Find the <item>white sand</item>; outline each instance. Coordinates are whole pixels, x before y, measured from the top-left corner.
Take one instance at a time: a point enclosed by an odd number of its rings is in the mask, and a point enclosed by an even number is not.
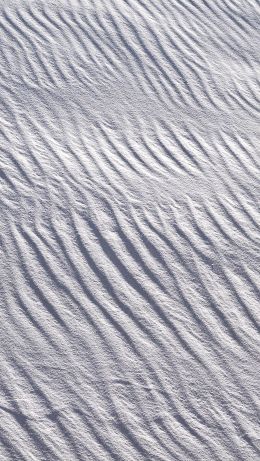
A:
[[[0,5],[0,161],[1,238],[0,428],[0,461],[260,461],[259,401],[260,397],[259,222],[259,116],[260,6],[257,0],[1,0]]]

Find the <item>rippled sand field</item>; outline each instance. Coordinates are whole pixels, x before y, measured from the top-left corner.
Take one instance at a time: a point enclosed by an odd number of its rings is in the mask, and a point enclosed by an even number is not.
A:
[[[1,262],[0,319],[0,461],[260,461],[259,403],[260,399],[260,276],[259,152],[260,6],[258,0],[0,0],[0,246]]]

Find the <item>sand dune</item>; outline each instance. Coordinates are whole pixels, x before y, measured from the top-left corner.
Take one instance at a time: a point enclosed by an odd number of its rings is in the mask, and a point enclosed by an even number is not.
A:
[[[260,456],[259,413],[259,353],[260,349],[259,278],[259,177],[259,30],[260,8],[256,0],[55,0],[0,0],[0,108],[1,292],[0,461],[258,461]]]

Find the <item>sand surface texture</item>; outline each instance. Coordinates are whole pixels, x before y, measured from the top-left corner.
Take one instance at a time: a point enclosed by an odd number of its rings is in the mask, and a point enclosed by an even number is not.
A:
[[[255,0],[0,0],[0,250],[1,258],[0,321],[0,461],[260,461],[259,404],[260,400],[259,211],[260,176],[259,137],[260,4]]]

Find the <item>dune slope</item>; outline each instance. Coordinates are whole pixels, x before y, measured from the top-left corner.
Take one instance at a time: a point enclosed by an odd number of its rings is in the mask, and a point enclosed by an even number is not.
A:
[[[0,1],[0,230],[1,275],[0,384],[0,461],[258,461],[260,454],[259,409],[260,314],[259,307],[259,195],[260,161],[259,154],[259,2],[255,0],[21,0]]]

